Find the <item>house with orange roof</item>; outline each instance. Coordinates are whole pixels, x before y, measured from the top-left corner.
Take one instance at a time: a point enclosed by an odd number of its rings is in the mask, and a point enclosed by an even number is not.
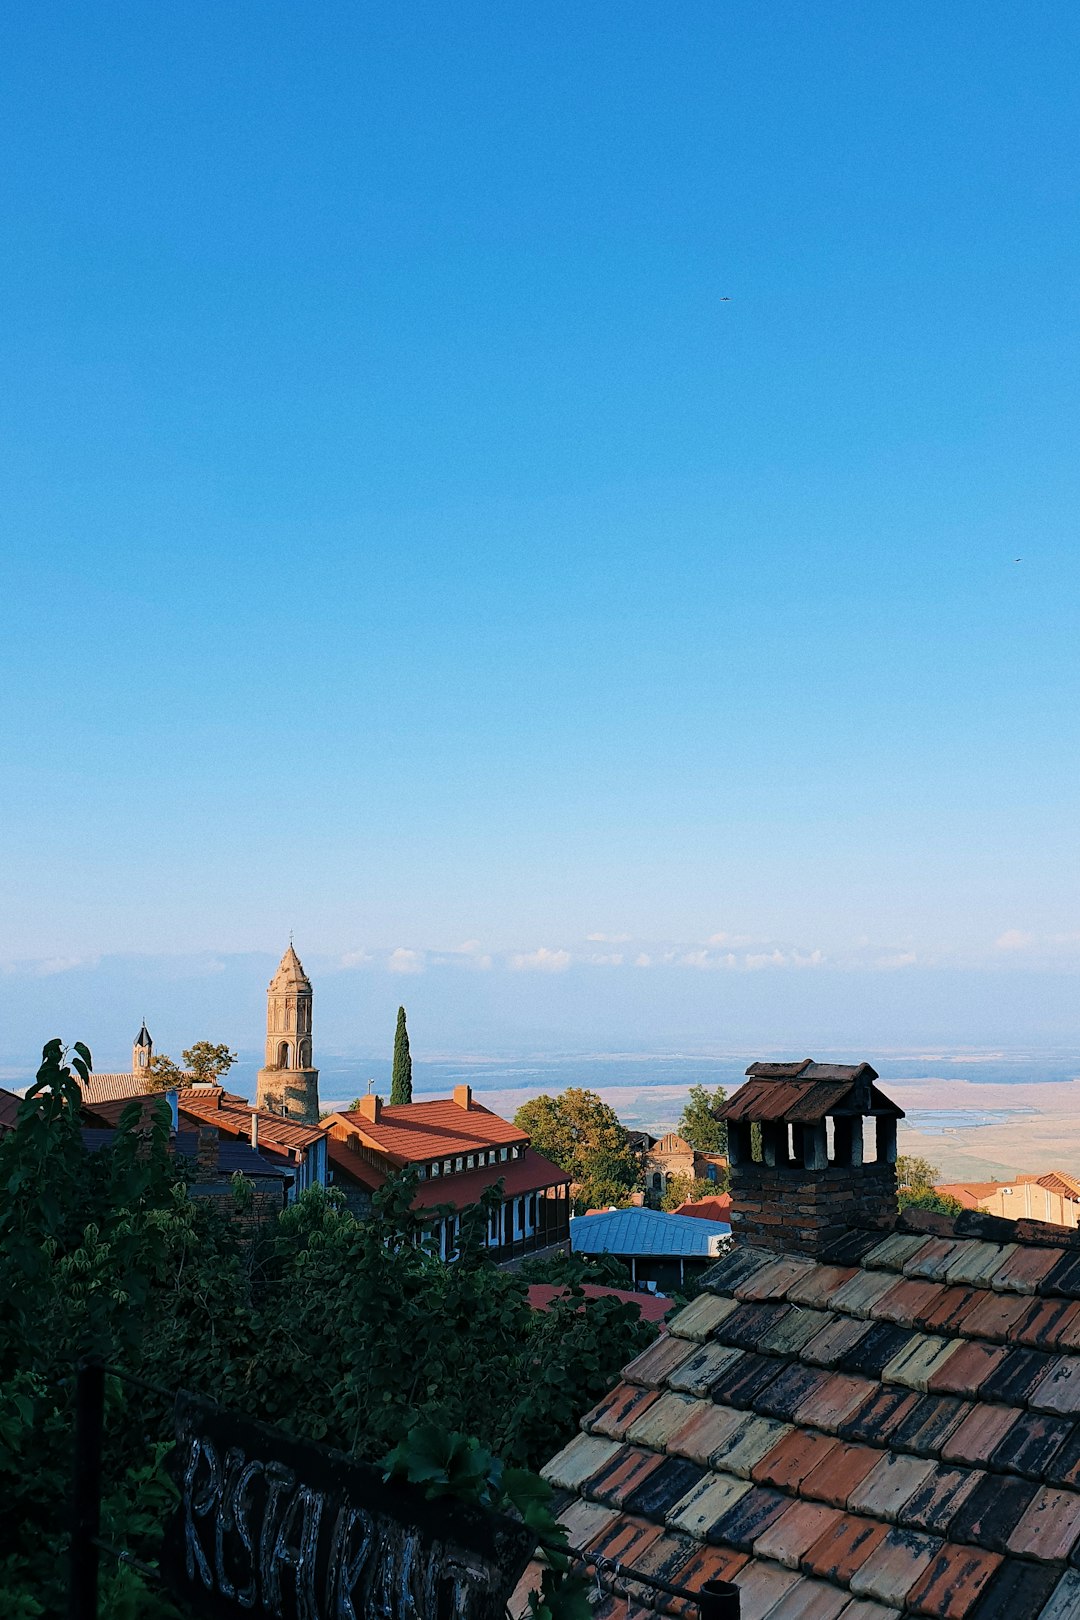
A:
[[[386,1106],[378,1096],[364,1097],[355,1110],[332,1113],[324,1119],[332,1185],[343,1188],[351,1206],[360,1213],[370,1206],[371,1196],[393,1172],[414,1168],[419,1180],[412,1207],[430,1211],[442,1258],[452,1258],[456,1248],[462,1210],[476,1203],[484,1191],[502,1183],[502,1202],[492,1214],[486,1241],[495,1260],[510,1261],[569,1241],[569,1175],[531,1148],[528,1135],[475,1100],[470,1085],[456,1086],[452,1097]]]
[[[328,1186],[329,1176],[326,1134],[318,1127],[307,1125],[293,1118],[253,1106],[244,1099],[214,1085],[204,1084],[180,1089],[177,1094],[177,1108],[180,1124],[198,1128],[203,1141],[207,1142],[206,1132],[216,1132],[219,1137],[248,1140],[252,1148],[274,1163],[287,1169],[292,1178],[289,1194],[290,1201],[307,1188],[316,1185]]]
[[[1020,1174],[1007,1181],[996,1181],[940,1184],[934,1190],[957,1200],[964,1208],[1013,1219],[1032,1219],[1074,1229],[1080,1226],[1080,1180],[1067,1172],[1055,1170],[1036,1174]]]

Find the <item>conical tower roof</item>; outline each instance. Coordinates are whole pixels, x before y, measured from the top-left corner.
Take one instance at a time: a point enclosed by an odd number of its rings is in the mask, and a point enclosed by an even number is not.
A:
[[[289,945],[269,986],[270,991],[299,990],[311,991],[311,984],[290,940]]]
[[[140,1030],[133,1045],[137,1048],[145,1047],[147,1048],[152,1047],[152,1039],[143,1019]]]

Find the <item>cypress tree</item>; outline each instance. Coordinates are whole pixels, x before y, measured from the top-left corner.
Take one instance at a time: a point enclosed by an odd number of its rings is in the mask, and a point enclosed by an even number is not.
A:
[[[394,1048],[390,1101],[391,1105],[408,1103],[412,1101],[412,1066],[405,1010],[402,1005],[398,1011]]]

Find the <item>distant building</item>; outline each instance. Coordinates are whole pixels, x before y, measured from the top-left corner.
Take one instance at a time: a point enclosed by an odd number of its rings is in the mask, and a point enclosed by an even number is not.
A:
[[[236,1140],[246,1140],[272,1164],[288,1173],[292,1179],[288,1194],[290,1201],[308,1187],[328,1184],[328,1159],[325,1133],[318,1127],[250,1105],[246,1100],[213,1085],[196,1085],[178,1091],[178,1110],[181,1126],[194,1124],[203,1136],[207,1132]]]
[[[312,987],[291,941],[268,988],[265,1063],[257,1075],[256,1102],[258,1108],[316,1126],[319,1120],[318,1070],[312,1066]]]
[[[503,1183],[503,1201],[491,1218],[486,1244],[494,1259],[504,1262],[566,1242],[569,1236],[569,1176],[529,1146],[528,1135],[475,1100],[470,1086],[456,1086],[452,1098],[385,1106],[377,1096],[364,1097],[356,1110],[333,1113],[324,1120],[333,1185],[344,1190],[350,1205],[360,1215],[370,1210],[372,1194],[396,1171],[412,1167],[420,1178],[413,1209],[431,1209],[449,1204],[451,1213],[432,1218],[441,1256],[451,1259],[456,1249],[461,1213],[499,1180]]]
[[[964,1208],[1013,1219],[1033,1219],[1075,1229],[1080,1225],[1080,1180],[1066,1172],[1057,1170],[1036,1174],[1022,1174],[1007,1181],[940,1184],[935,1190],[960,1202]]]
[[[725,1193],[712,1197],[707,1197],[697,1201],[685,1201],[673,1213],[700,1219],[723,1223],[730,1223],[732,1200],[730,1194]]]
[[[644,1208],[628,1208],[579,1217],[571,1225],[572,1252],[586,1255],[611,1254],[627,1263],[634,1283],[651,1282],[661,1289],[677,1288],[715,1263],[731,1234],[728,1224],[711,1222]]]
[[[678,1177],[714,1181],[721,1181],[727,1169],[727,1159],[721,1155],[704,1153],[696,1150],[678,1133],[671,1132],[658,1139],[643,1133],[632,1133],[643,1142],[640,1153],[646,1190],[649,1195],[662,1197],[671,1181]]]
[[[128,1072],[91,1072],[88,1080],[84,1082],[75,1075],[86,1103],[94,1103],[119,1098],[128,1098],[148,1093],[151,1089],[150,1071],[153,1057],[153,1041],[143,1021],[132,1047],[132,1069]]]

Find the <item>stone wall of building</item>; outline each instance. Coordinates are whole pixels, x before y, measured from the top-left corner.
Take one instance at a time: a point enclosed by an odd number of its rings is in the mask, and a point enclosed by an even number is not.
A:
[[[816,1254],[850,1227],[891,1227],[897,1215],[895,1164],[874,1162],[860,1166],[834,1165],[814,1171],[795,1164],[772,1166],[752,1161],[731,1168],[731,1224],[734,1238],[758,1248]]]

